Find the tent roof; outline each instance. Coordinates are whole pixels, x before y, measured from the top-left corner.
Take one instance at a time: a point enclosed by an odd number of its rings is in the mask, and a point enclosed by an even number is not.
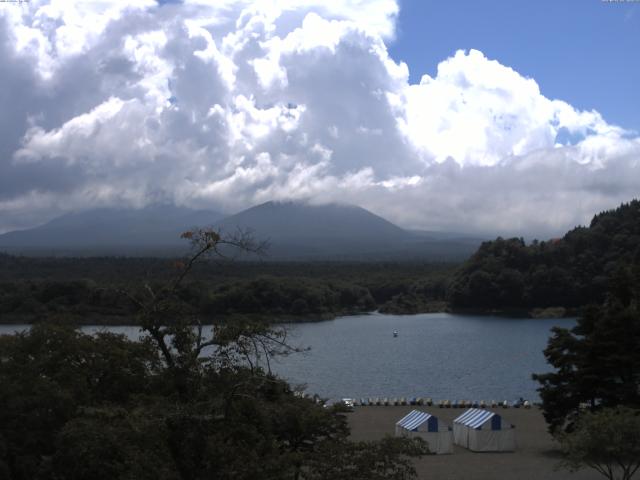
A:
[[[395,424],[409,430],[413,430],[417,428],[421,425],[429,420],[433,416],[428,413],[415,410],[412,410],[409,414],[404,417]]]
[[[477,428],[486,423],[490,419],[495,416],[500,417],[496,413],[481,409],[473,408],[469,409],[461,415],[454,419],[454,423],[462,424],[471,428]]]

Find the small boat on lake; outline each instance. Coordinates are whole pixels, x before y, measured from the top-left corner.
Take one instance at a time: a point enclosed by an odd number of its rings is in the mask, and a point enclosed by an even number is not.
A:
[[[399,331],[395,330],[393,332],[393,337],[398,337],[398,332]]]

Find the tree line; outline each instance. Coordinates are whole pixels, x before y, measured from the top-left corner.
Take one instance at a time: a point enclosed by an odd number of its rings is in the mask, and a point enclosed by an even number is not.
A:
[[[240,315],[260,316],[268,319],[293,321],[326,319],[341,315],[379,310],[400,313],[418,313],[430,302],[444,302],[449,278],[455,264],[404,264],[400,263],[352,264],[243,263],[203,261],[195,266],[189,277],[181,285],[177,294],[198,308],[201,314],[219,318]],[[122,258],[39,258],[0,256],[0,265],[6,267],[0,275],[0,321],[7,323],[31,323],[46,318],[59,317],[78,324],[131,324],[135,319],[135,305],[119,291],[139,288],[142,283],[158,285],[170,278],[182,261],[162,259],[132,259],[131,266]],[[15,272],[13,278],[6,272]]]

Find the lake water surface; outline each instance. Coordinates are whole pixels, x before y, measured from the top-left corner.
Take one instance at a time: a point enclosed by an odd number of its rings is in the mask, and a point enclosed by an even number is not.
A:
[[[279,360],[272,365],[274,370],[294,384],[306,384],[308,393],[316,393],[327,398],[380,396],[431,397],[435,399],[514,400],[520,396],[537,401],[536,382],[531,381],[531,374],[546,372],[550,369],[542,353],[553,326],[570,327],[576,323],[574,319],[536,319],[442,314],[388,315],[378,313],[338,318],[334,320],[315,323],[287,324],[290,343],[312,349],[307,353],[293,355]],[[111,331],[124,333],[132,339],[140,335],[138,327],[109,327]],[[0,333],[9,333],[26,327],[15,325],[2,325]],[[83,327],[84,331],[96,331],[102,327]],[[398,337],[393,336],[393,330],[398,330]]]

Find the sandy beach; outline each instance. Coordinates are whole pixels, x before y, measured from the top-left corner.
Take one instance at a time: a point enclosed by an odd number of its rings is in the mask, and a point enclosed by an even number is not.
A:
[[[558,479],[579,480],[594,480],[602,478],[598,473],[589,469],[571,474],[567,471],[555,469],[559,459],[557,445],[547,431],[544,419],[539,409],[501,409],[494,409],[507,421],[516,426],[517,451],[513,453],[476,453],[454,445],[454,453],[450,455],[428,455],[416,461],[419,479],[454,480],[493,480],[497,479],[534,480]],[[450,426],[455,417],[459,416],[465,409],[418,406],[367,406],[355,408],[354,412],[348,415],[353,440],[370,440],[379,439],[386,435],[393,435],[396,422],[413,409],[425,411],[433,414]]]

